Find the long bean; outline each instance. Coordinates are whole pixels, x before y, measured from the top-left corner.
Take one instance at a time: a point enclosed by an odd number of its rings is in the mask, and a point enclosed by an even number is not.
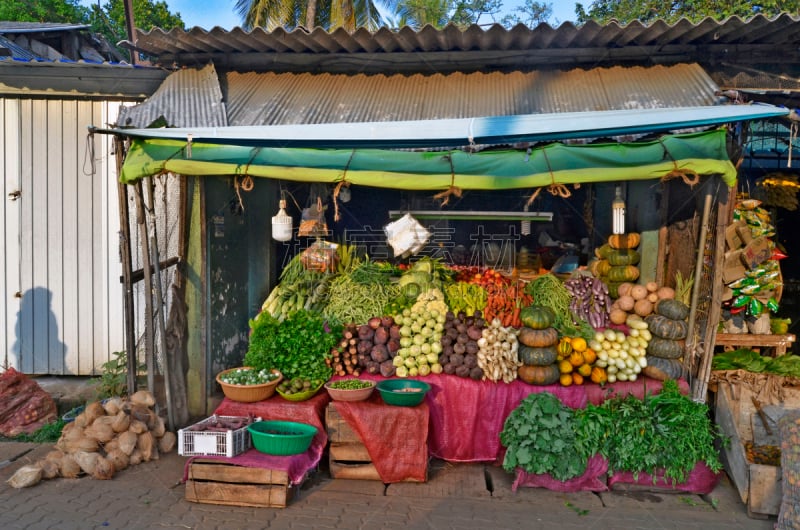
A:
[[[534,303],[551,308],[556,316],[554,326],[562,335],[571,336],[583,336],[592,331],[591,327],[584,321],[575,318],[570,309],[570,303],[572,296],[560,280],[551,273],[547,273],[529,282],[525,290],[533,296]]]
[[[353,281],[348,275],[342,275],[333,281],[328,292],[329,296],[328,302],[323,312],[326,317],[340,323],[353,323],[362,324],[367,322],[370,318],[383,315],[384,307],[399,294],[399,288],[392,284],[384,284],[377,282],[368,284],[364,284]]]

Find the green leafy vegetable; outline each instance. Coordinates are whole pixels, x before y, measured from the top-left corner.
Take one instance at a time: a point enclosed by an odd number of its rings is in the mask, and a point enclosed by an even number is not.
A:
[[[590,405],[585,409],[576,411],[579,437],[584,445],[601,454],[608,460],[610,472],[621,470],[635,473],[647,472],[655,477],[657,471],[663,470],[665,479],[671,479],[673,483],[684,482],[688,474],[698,462],[704,462],[712,471],[717,472],[722,468],[714,442],[716,436],[724,437],[710,420],[708,407],[681,394],[675,381],[669,380],[664,382],[661,392],[641,400],[631,395],[612,398],[597,406]]]
[[[574,411],[560,402],[556,396],[547,392],[529,394],[507,418],[500,436],[501,442],[507,449],[503,463],[504,470],[511,472],[518,467],[529,473],[540,474],[548,473],[556,479],[562,481],[579,476],[585,472],[589,455],[577,438],[575,430]]]
[[[250,321],[251,333],[248,351],[244,359],[244,364],[257,370],[277,368],[288,379],[299,377],[328,380],[333,370],[325,363],[331,349],[341,336],[341,327],[330,324],[319,315],[309,311],[301,310],[290,314],[284,321],[280,322],[264,310],[254,319]]]

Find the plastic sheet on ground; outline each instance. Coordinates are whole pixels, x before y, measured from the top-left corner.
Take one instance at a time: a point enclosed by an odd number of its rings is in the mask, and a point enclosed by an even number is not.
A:
[[[418,406],[410,407],[384,405],[377,391],[368,400],[359,402],[349,402],[337,401],[333,403],[341,416],[360,437],[383,483],[393,483],[409,480],[424,482],[426,478],[428,454],[426,442],[429,429],[429,406],[424,402]]]
[[[189,464],[197,458],[219,460],[234,465],[286,471],[292,484],[301,484],[309,471],[313,470],[319,463],[328,441],[327,432],[323,422],[325,408],[330,400],[327,392],[320,392],[309,400],[301,402],[290,402],[277,395],[263,401],[252,403],[235,402],[226,397],[213,413],[222,416],[247,416],[251,414],[264,420],[276,420],[300,422],[315,426],[317,431],[308,450],[303,454],[284,456],[266,455],[254,449],[230,458],[222,456],[203,456],[193,457],[187,460],[184,472],[184,482],[188,477]]]
[[[549,474],[530,474],[518,468],[512,487],[512,491],[516,492],[519,487],[538,487],[550,490],[564,492],[592,491],[594,492],[605,491],[609,490],[606,480],[606,476],[608,469],[608,464],[605,458],[600,455],[595,455],[588,459],[586,471],[581,476],[563,481],[554,478]]]
[[[632,395],[638,399],[642,399],[647,395],[660,393],[664,382],[642,376],[633,382],[626,381],[624,382],[618,381],[612,384],[608,384],[603,386],[595,385],[583,385],[588,401],[594,405],[599,405],[609,399],[616,397],[624,397],[628,395]],[[677,381],[679,390],[682,394],[687,395],[689,392],[689,385],[685,380],[681,379]]]

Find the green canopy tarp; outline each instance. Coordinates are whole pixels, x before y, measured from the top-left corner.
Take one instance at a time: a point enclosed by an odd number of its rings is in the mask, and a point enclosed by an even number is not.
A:
[[[131,183],[143,177],[167,172],[199,176],[245,175],[301,182],[335,183],[344,180],[354,185],[413,190],[443,190],[452,185],[465,190],[535,188],[549,185],[669,178],[684,175],[688,177],[718,175],[731,187],[735,184],[737,171],[729,159],[726,147],[726,129],[721,128],[705,132],[662,136],[657,141],[579,145],[552,144],[530,150],[488,150],[471,154],[460,150],[444,151],[409,151],[378,149],[328,149],[263,147],[194,143],[189,148],[186,141],[155,138],[133,138],[120,175],[122,183]]]

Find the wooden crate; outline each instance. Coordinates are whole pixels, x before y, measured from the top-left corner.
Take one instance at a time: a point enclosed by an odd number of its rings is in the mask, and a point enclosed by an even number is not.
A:
[[[716,422],[720,427],[722,432],[730,438],[730,445],[722,450],[722,460],[726,471],[739,492],[741,499],[747,506],[748,515],[755,518],[779,514],[782,499],[781,467],[750,463],[747,459],[744,443],[753,440],[752,417],[757,412],[751,400],[751,392],[745,387],[737,385],[735,397],[731,385],[726,382],[720,382],[716,397]]]
[[[360,437],[341,416],[336,409],[335,403],[330,403],[326,409],[326,426],[330,443],[329,448],[329,468],[332,478],[370,480],[381,481],[380,476],[372,461],[368,452]]]
[[[199,459],[191,461],[185,490],[185,499],[192,502],[224,505],[281,508],[286,506],[291,500],[298,486],[292,486],[289,482],[288,474],[284,471],[231,465],[223,461],[207,459]]]

